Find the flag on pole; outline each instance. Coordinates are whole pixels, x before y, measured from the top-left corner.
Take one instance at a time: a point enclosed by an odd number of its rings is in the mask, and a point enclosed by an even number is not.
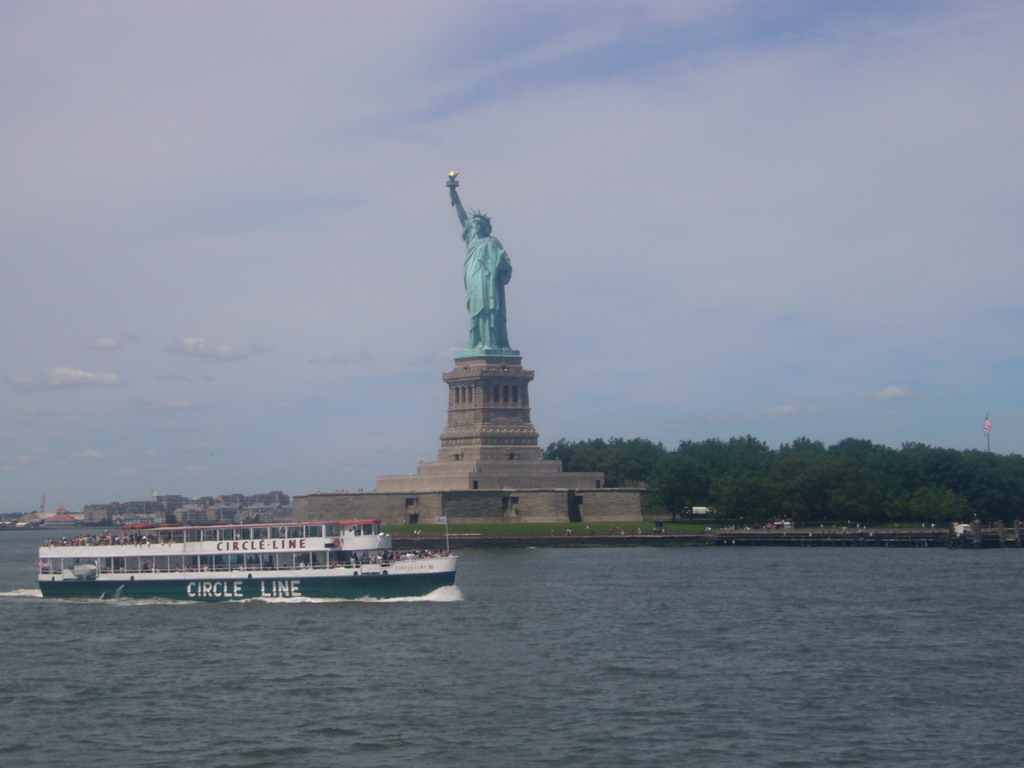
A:
[[[440,516],[436,517],[436,523],[439,524],[445,524],[445,526],[448,522],[447,516]]]
[[[990,419],[987,415],[983,423],[983,429],[982,431],[984,436],[988,436],[991,430],[992,424]]]

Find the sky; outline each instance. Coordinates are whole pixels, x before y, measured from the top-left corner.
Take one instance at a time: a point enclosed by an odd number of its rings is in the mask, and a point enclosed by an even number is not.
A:
[[[830,445],[851,436],[898,448],[906,441],[958,449],[986,449],[981,422],[990,414],[992,451],[1024,454],[1024,260],[1020,251],[1024,195],[1024,5],[1012,0],[830,3],[799,0],[432,0],[428,2],[0,2],[0,251],[0,513],[69,507],[165,494],[204,495],[373,488],[376,475],[414,473],[417,460],[434,461],[446,418],[447,389],[441,378],[468,339],[460,228],[445,187],[447,172],[459,168],[463,203],[489,213],[515,270],[507,290],[509,340],[536,375],[529,394],[541,443],[637,436],[665,444],[752,435],[775,447],[804,436]]]

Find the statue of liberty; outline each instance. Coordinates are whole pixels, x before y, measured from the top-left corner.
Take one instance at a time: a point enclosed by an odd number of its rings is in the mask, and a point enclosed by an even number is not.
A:
[[[512,271],[511,262],[500,241],[491,235],[491,222],[489,216],[478,211],[466,212],[457,193],[457,170],[449,174],[448,185],[452,204],[455,208],[462,227],[462,236],[467,248],[464,264],[464,280],[470,324],[468,346],[456,357],[466,357],[484,355],[519,355],[518,351],[509,348],[506,321],[505,285],[510,281]]]

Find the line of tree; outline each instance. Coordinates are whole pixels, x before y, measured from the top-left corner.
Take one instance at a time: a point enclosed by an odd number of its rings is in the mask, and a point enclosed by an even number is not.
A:
[[[897,449],[850,437],[828,447],[804,437],[774,449],[750,435],[726,440],[683,441],[673,451],[643,438],[596,439],[572,442],[563,439],[546,447],[545,458],[562,460],[565,471],[604,471],[607,487],[647,487],[649,507],[662,508],[674,516],[689,514],[694,507],[710,507],[720,517],[757,525],[775,519],[791,519],[806,523],[944,523],[974,519],[1011,521],[1024,518],[1024,457],[1016,454],[1002,455],[974,450],[959,451],[910,442]]]

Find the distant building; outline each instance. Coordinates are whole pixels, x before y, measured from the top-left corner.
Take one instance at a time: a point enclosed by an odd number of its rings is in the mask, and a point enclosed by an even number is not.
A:
[[[241,494],[231,494],[193,499],[180,495],[154,495],[151,500],[119,502],[85,505],[82,518],[86,523],[115,525],[145,523],[176,523],[189,525],[226,524],[249,522],[267,522],[290,521],[292,516],[289,496],[279,490],[248,496]]]
[[[68,528],[73,527],[78,524],[78,520],[72,515],[62,506],[53,515],[44,519],[42,524],[44,528]]]
[[[110,518],[110,512],[107,504],[90,504],[83,507],[83,518],[85,523],[90,524],[100,524],[109,522]]]
[[[207,523],[206,510],[205,506],[196,502],[189,502],[178,507],[173,514],[173,521],[185,525],[198,525]]]

